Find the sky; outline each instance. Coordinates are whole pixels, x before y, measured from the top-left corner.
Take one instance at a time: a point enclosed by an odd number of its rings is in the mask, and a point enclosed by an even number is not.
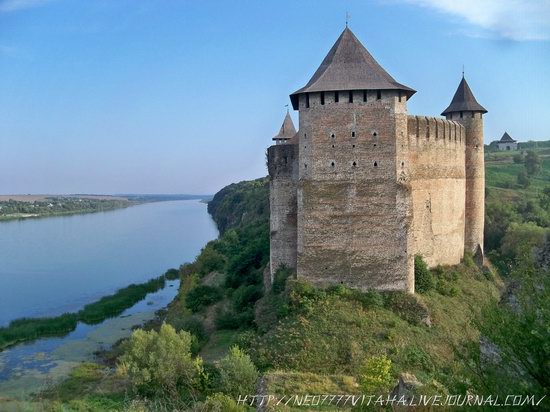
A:
[[[350,14],[349,26],[380,64],[399,82],[418,90],[407,105],[411,114],[437,116],[448,105],[461,78],[462,67],[476,98],[489,112],[485,117],[485,142],[500,138],[505,131],[518,140],[550,140],[550,0],[377,0],[223,1],[193,0],[0,0],[0,194],[127,193],[213,193],[229,183],[266,176],[265,151],[281,125],[291,93],[306,84],[345,26],[346,11]],[[291,113],[297,125],[297,112]]]

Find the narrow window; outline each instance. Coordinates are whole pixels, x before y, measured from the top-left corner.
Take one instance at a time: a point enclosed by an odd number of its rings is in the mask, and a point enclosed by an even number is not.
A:
[[[378,145],[375,143],[374,146],[375,147]]]
[[[307,169],[307,164],[304,164],[304,168]]]
[[[404,163],[402,160],[401,165],[403,167],[404,167]]]
[[[358,164],[354,161],[353,164],[354,167]]]
[[[352,131],[351,133],[351,137],[355,137],[355,131]]]
[[[354,144],[351,146],[354,148],[357,146]]]
[[[375,160],[374,165],[375,168],[376,166],[377,168],[378,164]]]
[[[353,91],[349,91],[349,103],[353,103]]]
[[[322,91],[320,95],[321,105],[324,105],[325,103],[325,93],[323,92]]]
[[[336,147],[334,146],[336,145],[332,145],[332,148]]]
[[[463,113],[461,110],[460,114],[460,118],[463,118]]]
[[[473,119],[475,117],[475,113],[473,112],[471,114]]]
[[[399,90],[398,93],[398,101],[401,102],[402,100],[401,90]]]
[[[363,102],[367,102],[367,92],[365,89],[363,92]]]
[[[335,93],[335,102],[338,103],[339,101],[339,93],[337,90]]]
[[[309,98],[309,94],[306,93],[306,108],[309,108],[310,106]]]
[[[331,138],[335,138],[335,134],[333,132],[331,135]]]
[[[307,135],[308,134],[304,133],[304,139],[307,139]]]
[[[287,164],[288,164],[288,160],[286,156],[284,158],[284,163]]]
[[[376,131],[372,133],[373,137],[377,137],[377,132]]]
[[[334,167],[335,166],[335,162],[333,162],[335,161],[331,162],[331,166]]]
[[[377,100],[380,100],[381,98],[381,90],[377,90]]]

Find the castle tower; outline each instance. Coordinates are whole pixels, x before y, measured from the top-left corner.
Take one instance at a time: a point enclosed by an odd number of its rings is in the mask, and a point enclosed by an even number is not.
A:
[[[410,250],[409,228],[411,219],[410,188],[399,179],[406,161],[407,123],[406,101],[414,94],[414,90],[397,82],[379,65],[351,31],[346,27],[307,85],[290,96],[293,108],[300,113],[298,163],[297,218],[298,236],[297,276],[320,286],[337,283],[359,288],[414,290],[413,255]]]
[[[284,266],[295,270],[297,256],[297,198],[296,200],[298,173],[297,167],[298,157],[298,146],[290,140],[297,134],[288,110],[279,132],[273,139],[276,144],[268,148],[268,168],[270,180],[270,267],[269,274],[271,279],[265,279],[264,283],[268,289],[273,281],[274,274],[279,267]]]
[[[483,114],[487,113],[486,109],[477,102],[468,84],[463,76],[450,105],[441,113],[449,120],[457,121],[464,126],[466,137],[465,160],[466,189],[464,251],[473,253],[476,257],[478,262],[482,262],[483,256],[484,214],[485,188],[484,149],[483,128]]]

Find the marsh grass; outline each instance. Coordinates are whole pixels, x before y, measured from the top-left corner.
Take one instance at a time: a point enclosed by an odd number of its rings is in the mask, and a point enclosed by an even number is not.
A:
[[[6,327],[0,328],[0,350],[14,345],[23,342],[45,337],[64,336],[75,329],[79,321],[92,325],[100,323],[109,318],[118,316],[124,311],[145,298],[147,294],[156,292],[164,287],[167,279],[173,279],[173,273],[169,271],[165,274],[141,284],[132,284],[111,295],[105,296],[93,303],[87,305],[77,313],[66,313],[56,317],[34,318],[23,318],[14,320]]]

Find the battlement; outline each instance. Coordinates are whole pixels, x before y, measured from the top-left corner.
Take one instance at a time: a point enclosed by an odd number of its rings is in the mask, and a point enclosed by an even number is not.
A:
[[[350,90],[348,91],[336,91],[316,92],[306,93],[299,96],[299,109],[303,110],[316,107],[327,106],[338,104],[375,105],[379,105],[391,103],[405,105],[407,100],[406,94],[398,90]]]
[[[408,115],[407,120],[408,138],[416,140],[419,147],[425,146],[428,142],[448,145],[449,144],[455,144],[463,147],[465,143],[465,127],[456,121],[432,117]]]

